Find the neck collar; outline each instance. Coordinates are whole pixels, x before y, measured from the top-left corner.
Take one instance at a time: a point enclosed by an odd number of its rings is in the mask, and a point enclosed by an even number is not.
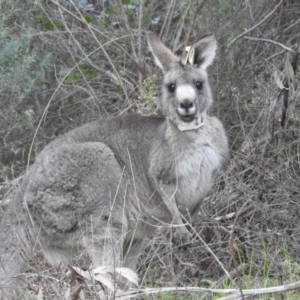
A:
[[[206,111],[203,112],[203,113],[195,117],[195,119],[191,122],[185,122],[178,118],[173,118],[172,121],[177,127],[180,131],[196,130],[204,125],[206,120]]]

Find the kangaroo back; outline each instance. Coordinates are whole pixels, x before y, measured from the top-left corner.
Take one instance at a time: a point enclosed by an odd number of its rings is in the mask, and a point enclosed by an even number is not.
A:
[[[23,239],[27,238],[27,245],[39,245],[47,259],[52,265],[69,264],[75,256],[84,251],[88,252],[93,262],[91,268],[103,265],[125,266],[135,269],[137,259],[145,244],[145,236],[157,228],[167,223],[175,226],[174,241],[187,244],[192,237],[185,225],[195,219],[203,199],[207,194],[213,182],[215,174],[225,161],[228,154],[227,140],[223,127],[217,118],[207,116],[207,111],[212,103],[212,96],[208,80],[207,69],[215,57],[216,43],[214,36],[210,34],[205,36],[187,50],[181,58],[172,53],[155,35],[149,33],[147,38],[150,49],[154,56],[156,64],[162,69],[163,74],[159,104],[162,116],[126,115],[97,120],[75,129],[49,144],[39,155],[25,176],[24,182],[9,210],[11,217],[3,219],[0,231],[0,238],[5,236],[7,240],[0,248],[1,267],[0,282],[3,288],[7,287],[6,282],[13,274],[20,272],[26,259]],[[13,206],[17,206],[21,219],[15,218]],[[22,264],[15,265],[9,257],[17,257]],[[11,229],[6,225],[11,218]]]

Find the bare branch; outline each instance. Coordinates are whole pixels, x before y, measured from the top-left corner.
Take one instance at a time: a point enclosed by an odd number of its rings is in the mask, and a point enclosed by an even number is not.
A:
[[[289,92],[289,88],[283,90],[283,102],[281,120],[281,126],[284,127],[286,120],[287,111],[288,107]],[[292,70],[293,68],[294,75],[295,77],[296,73],[298,64],[299,54],[299,48],[297,52],[296,50],[291,63]],[[286,77],[284,81],[284,86],[289,87],[290,87],[292,79],[286,73]]]
[[[227,47],[229,48],[232,44],[242,37],[249,33],[258,27],[270,18],[277,10],[282,4],[284,0],[281,0],[277,6],[267,15],[262,20],[252,27],[250,29],[246,30],[235,38],[229,43]]]
[[[300,23],[300,19],[299,19],[285,29],[282,34],[283,34],[287,31],[291,29],[291,28],[295,26],[299,23]]]
[[[142,26],[143,14],[144,4],[144,0],[140,0],[139,5],[139,9],[138,26],[138,60],[140,64],[143,60],[142,55]],[[141,72],[139,72],[139,85],[142,83],[143,77]]]
[[[167,23],[166,27],[164,31],[165,36],[168,36],[169,34],[171,23],[171,22],[173,18],[176,5],[177,0],[174,0],[173,3],[170,13]]]
[[[122,293],[122,298],[128,299],[139,296],[147,295],[151,295],[169,292],[200,292],[198,293],[205,292],[210,292],[220,294],[232,294],[225,297],[219,298],[219,300],[233,300],[242,299],[239,289],[219,289],[196,287],[160,287],[158,288],[135,289],[131,289],[130,291]],[[282,293],[298,289],[300,289],[300,280],[298,282],[277,286],[265,288],[251,289],[244,289],[243,292],[245,298],[261,295],[271,294],[278,293]]]
[[[215,217],[214,220],[218,222],[232,219],[238,217],[239,217],[246,214],[254,209],[254,208],[253,204],[248,204],[250,205],[245,205],[237,212],[230,213],[223,216]]]
[[[280,47],[292,53],[294,53],[294,50],[280,43],[273,40],[262,38],[256,38],[245,36],[243,38],[254,41],[260,42],[264,42],[271,43]]]
[[[138,60],[135,48],[135,44],[133,36],[132,31],[128,22],[127,14],[125,12],[124,7],[121,0],[118,0],[118,4],[121,12],[123,22],[130,38],[131,50],[132,53],[135,60],[138,61]]]
[[[79,14],[83,22],[86,26],[90,32],[94,39],[98,44],[105,56],[107,60],[111,66],[118,79],[120,85],[124,93],[126,100],[129,104],[130,105],[131,103],[129,99],[128,95],[122,80],[115,66],[110,57],[106,51],[103,44],[98,40],[96,36],[94,31],[90,25],[84,18],[79,10],[74,4],[72,1],[73,6]]]
[[[160,32],[159,37],[162,38],[163,34],[167,35],[167,30],[169,29],[165,29],[165,27],[169,27],[170,21],[168,21],[170,19],[171,20],[173,15],[176,4],[176,1],[178,0],[172,0],[168,9],[168,11],[166,15],[165,19]],[[168,26],[167,23],[167,21],[168,22]]]
[[[265,140],[266,140],[263,151],[262,155],[265,159],[267,157],[268,151],[269,146],[273,139],[274,131],[274,122],[276,106],[282,93],[282,91],[280,91],[278,95],[274,95],[272,98],[271,102],[270,107],[268,122],[266,136]]]
[[[188,29],[187,35],[184,46],[184,50],[187,47],[190,41],[191,33],[194,27],[194,25],[197,15],[198,17],[199,12],[203,6],[205,4],[206,0],[201,0],[203,1],[200,1],[196,9],[195,10],[193,15],[191,21],[190,25]]]
[[[140,66],[138,62],[131,56],[127,50],[114,40],[112,39],[101,31],[96,28],[90,24],[86,22],[86,20],[75,15],[66,8],[54,0],[50,0],[52,3],[59,7],[64,11],[80,22],[86,25],[90,31],[96,32],[113,44],[121,50],[123,51],[123,52],[126,56],[128,58],[134,63],[139,70],[139,71],[143,73],[143,71]]]

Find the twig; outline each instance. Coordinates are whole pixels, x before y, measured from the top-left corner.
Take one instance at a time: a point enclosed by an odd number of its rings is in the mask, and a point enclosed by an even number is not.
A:
[[[292,53],[294,53],[294,50],[280,43],[269,39],[261,38],[256,38],[245,36],[243,38],[254,41],[261,42],[265,42],[274,44]]]
[[[235,268],[229,272],[231,279],[233,279],[237,277],[241,271],[243,271],[250,266],[246,263],[244,263],[240,265],[239,264],[238,268]],[[225,280],[229,279],[228,278],[227,275],[223,275],[211,288],[215,289],[220,286],[224,284]],[[212,294],[210,293],[205,293],[201,296],[200,300],[205,299],[207,299],[207,295]]]
[[[282,34],[283,34],[290,29],[295,26],[300,22],[300,19],[298,19],[298,20],[289,26],[284,30]]]
[[[243,293],[246,298],[254,297],[254,296],[270,294],[281,293],[287,292],[293,290],[300,289],[300,281],[297,282],[284,285],[266,288],[243,290]],[[218,300],[240,300],[242,299],[239,294],[236,292],[231,295],[226,297],[219,298]]]
[[[247,5],[249,9],[250,18],[251,18],[253,26],[255,23],[256,25],[255,17],[254,19],[252,8],[250,2],[252,0],[246,0]],[[259,28],[258,27],[259,34],[263,35],[263,30],[262,30]],[[264,9],[263,10],[264,12]]]
[[[286,77],[283,83],[285,89],[282,90],[283,98],[282,108],[281,121],[281,126],[284,127],[286,120],[286,115],[288,107],[289,90],[290,84],[289,79]]]
[[[144,0],[140,0],[139,3],[139,11],[138,28],[138,60],[140,64],[142,61],[142,51],[141,47],[142,43],[141,36],[142,38],[142,26],[143,14],[144,4]],[[143,77],[141,72],[139,72],[139,85],[142,83]]]
[[[128,299],[136,297],[141,297],[147,295],[151,295],[170,292],[185,292],[189,293],[194,292],[202,293],[205,292],[209,292],[219,294],[232,294],[225,297],[219,298],[219,300],[233,300],[242,299],[240,293],[239,289],[219,289],[196,287],[164,287],[162,288],[158,288],[136,289],[132,289],[127,292],[123,292],[117,295],[116,299]],[[300,281],[284,285],[265,288],[251,289],[244,289],[243,293],[246,299],[247,298],[262,295],[279,293],[283,293],[294,290],[300,289]]]
[[[61,87],[66,79],[77,66],[76,64],[63,78],[59,83],[52,95],[47,104],[38,123],[37,127],[34,133],[30,146],[28,154],[28,158],[26,166],[26,170],[28,171],[30,162],[30,158],[32,153],[33,148],[35,139],[36,139],[38,131],[41,126],[42,121],[43,121],[53,100]]]
[[[241,299],[245,300],[243,291],[242,289],[242,286],[239,274],[239,265],[236,258],[236,252],[240,252],[240,249],[236,249],[235,244],[234,238],[235,236],[235,230],[236,224],[240,215],[244,208],[246,208],[248,203],[251,200],[249,200],[245,202],[242,207],[237,213],[235,217],[230,235],[229,243],[230,243],[231,248],[232,252],[232,256],[233,262],[235,266],[236,272],[238,279],[238,284],[241,296]]]
[[[191,20],[190,25],[188,29],[184,45],[184,50],[187,47],[190,41],[191,35],[192,29],[193,31],[195,21],[197,16],[198,16],[199,12],[200,11],[207,0],[203,0],[199,2],[197,8],[195,10]]]
[[[137,55],[135,49],[135,45],[133,36],[132,31],[128,22],[128,19],[124,9],[124,7],[121,0],[118,0],[119,7],[121,12],[123,21],[127,31],[130,38],[131,50],[134,57],[135,61],[138,61]]]
[[[272,55],[272,56],[265,58],[266,61],[269,61],[276,57],[281,55],[287,51],[283,50],[279,52]]]
[[[219,265],[227,276],[229,277],[227,278],[230,278],[230,274],[229,273],[226,269],[222,263],[212,250],[207,244],[196,230],[192,227],[191,228],[196,235],[197,237],[208,251],[209,251]]]
[[[279,99],[282,93],[282,89],[277,95],[274,95],[270,106],[269,116],[268,120],[266,136],[265,140],[266,140],[262,154],[263,158],[266,158],[268,153],[268,149],[270,144],[273,139],[274,131],[274,119],[276,106]]]
[[[238,277],[241,271],[245,271],[249,266],[249,264],[248,263],[244,263],[235,268],[229,272],[231,279]],[[224,284],[224,281],[228,279],[229,278],[225,275],[224,275],[211,287],[213,288],[217,288],[219,286]]]
[[[239,39],[252,31],[258,27],[270,18],[277,10],[282,4],[284,0],[281,0],[277,6],[268,14],[262,20],[252,27],[250,29],[246,30],[235,38],[228,44],[227,48],[231,48],[229,47]]]
[[[66,22],[63,14],[61,9],[59,7],[58,9],[61,16],[62,21],[64,25],[64,26],[79,50],[90,65],[94,68],[99,71],[104,71],[99,68],[90,60],[89,55],[86,54],[82,48],[79,42],[77,41],[72,32],[69,28],[67,22]],[[86,79],[86,78],[82,72],[81,68],[78,67],[78,69],[85,81],[88,87],[90,87],[89,83]],[[69,49],[69,51],[71,56],[75,64],[78,66],[78,64],[71,52]],[[94,94],[93,97],[96,97]],[[93,92],[93,89],[89,89],[92,90]],[[65,44],[67,47],[66,43]]]
[[[180,37],[181,37],[183,28],[184,28],[185,21],[186,15],[187,17],[188,12],[190,9],[191,5],[189,3],[186,8],[181,18],[182,22],[179,23],[179,29],[176,29],[176,33],[175,38],[173,43],[172,52],[176,53],[178,49],[182,47],[183,47],[184,44],[182,43],[179,45],[178,45]]]
[[[139,71],[143,73],[143,71],[141,67],[137,61],[131,56],[127,50],[114,40],[110,39],[112,38],[108,36],[90,24],[86,22],[87,21],[83,18],[79,18],[79,17],[75,15],[63,6],[54,0],[48,0],[50,1],[54,4],[59,7],[64,11],[80,22],[86,25],[87,24],[89,29],[97,33],[106,39],[111,43],[121,50],[125,55],[128,59],[129,59],[135,64]]]
[[[181,266],[185,266],[191,268],[199,269],[196,265],[191,263],[185,262],[183,262],[179,256],[175,253],[173,253],[174,256],[178,261]]]
[[[239,217],[246,214],[247,213],[253,210],[254,208],[253,204],[252,204],[245,206],[245,205],[237,212],[230,213],[224,216],[215,217],[214,220],[218,222],[226,220],[229,220],[237,217],[237,216]]]
[[[170,19],[171,21],[173,14],[176,5],[176,1],[178,0],[172,0],[169,7],[166,15],[165,18],[164,22],[160,31],[159,38],[162,38],[163,34],[167,35],[167,30],[164,29],[169,26],[166,25],[168,24],[166,23],[170,24],[170,21],[167,21]]]
[[[115,66],[110,57],[106,51],[104,47],[97,38],[94,31],[93,30],[92,26],[86,21],[79,10],[73,2],[72,0],[71,2],[74,7],[80,15],[81,18],[83,22],[86,26],[92,35],[95,41],[98,43],[99,47],[101,47],[102,51],[104,54],[107,60],[111,66],[118,79],[120,85],[124,93],[127,102],[130,106],[131,103],[129,99],[128,95],[122,80]]]
[[[173,4],[171,8],[170,14],[167,20],[167,24],[165,29],[164,32],[165,36],[168,36],[170,30],[171,24],[175,9],[177,0],[173,0]]]
[[[284,89],[283,92],[283,103],[281,119],[281,126],[284,127],[286,119],[286,115],[288,107],[289,88],[291,86],[290,81],[291,80],[286,74],[286,77],[283,84],[288,89]],[[292,60],[291,64],[294,74],[295,77],[296,75],[297,67],[298,63],[299,53],[299,48],[295,53]]]

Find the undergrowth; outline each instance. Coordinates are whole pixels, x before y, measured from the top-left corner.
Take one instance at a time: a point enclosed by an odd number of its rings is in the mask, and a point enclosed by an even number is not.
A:
[[[160,232],[150,240],[150,244],[140,260],[139,271],[141,286],[149,288],[172,286],[187,286],[185,293],[168,292],[153,296],[157,299],[219,299],[226,296],[207,293],[189,292],[188,287],[250,289],[278,286],[299,281],[299,258],[300,132],[299,51],[300,2],[291,0],[279,1],[200,1],[194,0],[149,2],[133,0],[119,1],[84,1],[0,0],[0,31],[0,197],[5,200],[14,180],[24,173],[26,166],[47,143],[70,129],[100,117],[135,112],[146,114],[157,113],[156,100],[160,93],[156,87],[160,80],[159,72],[154,66],[145,42],[145,34],[148,29],[160,36],[165,43],[178,53],[207,32],[214,32],[219,43],[218,60],[209,70],[215,101],[210,113],[218,117],[224,123],[230,143],[231,159],[218,177],[200,212],[196,230],[199,236],[185,251],[171,244],[168,233]],[[64,289],[68,284],[62,272],[47,273],[47,267],[41,259],[31,266],[32,279],[29,283],[29,294],[36,294],[41,289],[47,299],[64,295]],[[257,299],[298,299],[300,294],[297,290],[258,296]],[[227,278],[224,270],[233,274],[231,279]],[[93,290],[87,294],[92,298]]]

